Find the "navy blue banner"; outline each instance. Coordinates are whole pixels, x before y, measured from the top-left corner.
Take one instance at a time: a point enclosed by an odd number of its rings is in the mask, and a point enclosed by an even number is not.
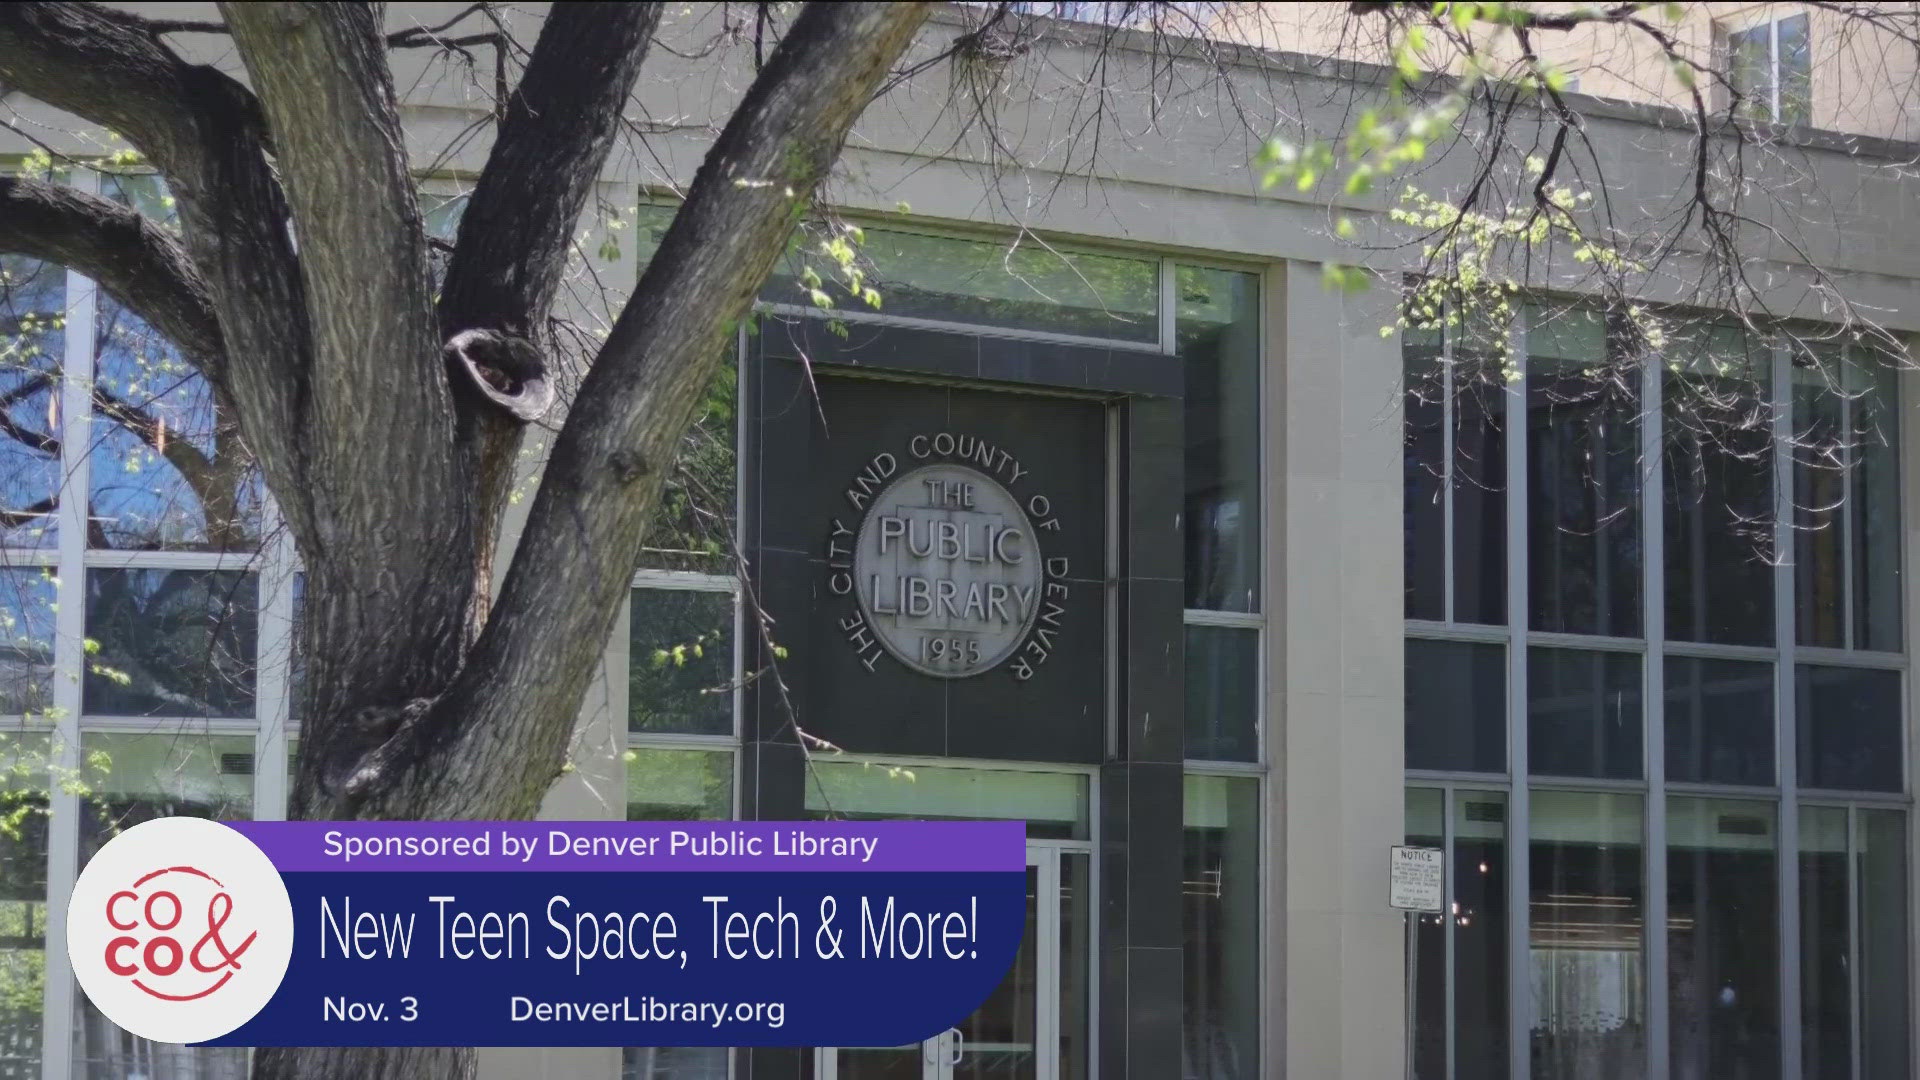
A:
[[[697,871],[665,872],[294,871],[282,870],[293,911],[293,957],[277,993],[253,1019],[210,1045],[697,1046],[904,1045],[930,1038],[976,1010],[1009,971],[1026,927],[1026,876],[1023,870],[949,872]]]

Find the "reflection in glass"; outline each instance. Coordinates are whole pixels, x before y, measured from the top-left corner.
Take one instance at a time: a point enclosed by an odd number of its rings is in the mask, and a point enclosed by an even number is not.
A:
[[[254,710],[257,607],[257,577],[250,572],[143,569],[92,569],[87,572],[86,624],[88,638],[98,643],[98,651],[89,658],[83,686],[84,710],[91,715],[197,717],[252,717]]]
[[[1177,271],[1176,349],[1185,372],[1185,462],[1186,607],[1246,612],[1257,611],[1260,580],[1260,280],[1257,274],[1182,266]]]
[[[1061,852],[1059,856],[1060,874],[1060,957],[1059,961],[1060,1003],[1060,1059],[1057,1072],[1059,1080],[1090,1080],[1090,1037],[1092,1029],[1090,982],[1094,938],[1096,934],[1091,906],[1092,882],[1092,859],[1088,853]]]
[[[47,802],[51,780],[50,766],[51,739],[39,734],[0,734],[0,1076],[25,1078],[39,1076],[47,923]]]
[[[32,713],[45,713],[51,706],[56,585],[48,568],[0,567],[0,716],[19,716]]]
[[[1910,1058],[1910,941],[1908,929],[1906,813],[1902,810],[1860,808],[1856,812],[1857,933],[1861,972],[1857,998],[1861,1003],[1861,1076],[1873,1080],[1905,1080]]]
[[[1799,665],[1796,680],[1799,781],[1803,788],[1898,792],[1903,788],[1901,678],[1900,671]]]
[[[1158,342],[1158,261],[1057,250],[1026,237],[1011,241],[961,239],[867,228],[856,247],[865,285],[878,291],[887,315],[1148,343]],[[839,226],[815,224],[796,230],[791,246],[760,295],[767,302],[813,306],[815,301],[801,277],[809,266],[826,279],[822,287],[837,311],[873,311],[862,299],[850,295],[826,272],[833,267],[817,251],[826,234]]]
[[[1200,776],[1185,776],[1183,865],[1184,1017],[1183,1076],[1192,1080],[1239,1080],[1259,1075],[1261,1022],[1260,997],[1260,876],[1261,812],[1260,781],[1254,777]]]
[[[635,747],[626,752],[626,821],[670,821],[727,820],[733,817],[732,790],[733,752]],[[622,1051],[622,1080],[727,1080],[730,1052],[722,1047],[628,1047]]]
[[[1777,29],[1778,106],[1773,119],[1786,124],[1805,123],[1811,121],[1812,101],[1809,20],[1805,13],[1778,20]]]
[[[65,269],[14,255],[0,255],[0,547],[32,548],[51,547],[57,536],[57,508],[61,479],[60,374],[64,353],[66,308]]]
[[[1535,647],[1529,649],[1528,702],[1528,763],[1532,775],[1633,779],[1643,772],[1642,685],[1640,656],[1630,653]]]
[[[1670,655],[1665,660],[1665,714],[1666,768],[1668,781],[1763,786],[1774,783],[1774,671],[1771,663],[1699,658]]]
[[[629,731],[655,733],[730,734],[733,729],[733,677],[734,601],[732,593],[654,588],[632,589],[629,664]]]
[[[1794,482],[1796,612],[1799,642],[1810,645],[1896,651],[1901,647],[1900,493],[1897,460],[1899,434],[1897,368],[1886,359],[1855,349],[1813,345],[1796,355],[1794,374]]]
[[[96,299],[96,351],[89,495],[89,544],[96,548],[250,550],[259,544],[264,487],[248,451],[240,444],[237,422],[209,384],[169,341],[112,297],[102,292]],[[109,195],[164,223],[173,220],[172,202],[157,176],[105,177]]]
[[[1534,630],[1634,637],[1641,633],[1640,470],[1638,368],[1610,361],[1604,317],[1579,308],[1553,312],[1529,308],[1527,391],[1528,522],[1531,626]]]
[[[1852,1080],[1852,970],[1850,892],[1848,877],[1848,811],[1843,807],[1801,806],[1799,826],[1799,895],[1800,908],[1802,1076],[1807,1080]]]
[[[729,750],[713,751],[636,747],[626,751],[626,821],[670,821],[725,820],[732,818],[733,753]]]
[[[951,1075],[957,1080],[1035,1080],[1038,1074],[1039,964],[1039,903],[1053,901],[1053,897],[1040,897],[1038,866],[1026,867],[1027,902],[1025,928],[1013,965],[983,1003],[959,1023]]]
[[[1186,758],[1196,760],[1257,761],[1259,631],[1251,628],[1189,625],[1185,626],[1186,672]]]
[[[1446,442],[1445,435],[1446,413],[1443,339],[1440,331],[1411,328],[1402,331],[1403,391],[1403,555],[1404,617],[1432,621],[1445,621],[1446,528],[1445,485]]]
[[[1856,451],[1848,513],[1853,555],[1854,648],[1897,652],[1901,647],[1902,602],[1900,488],[1898,470],[1899,426],[1899,369],[1894,362],[1876,357],[1851,366],[1860,390],[1851,407]]]
[[[1089,778],[1083,774],[922,765],[903,766],[816,754],[809,763],[804,802],[808,819],[884,820],[909,818],[931,820],[970,819],[1027,821],[1029,839],[1089,839]]]
[[[1667,637],[1677,640],[1762,645],[1773,642],[1773,507],[1770,351],[1736,328],[1715,326],[1689,336],[1668,351],[1664,390],[1664,455]]]
[[[736,488],[738,369],[730,358],[719,364],[692,424],[682,435],[673,468],[666,479],[655,514],[644,539],[639,566],[643,568],[726,574],[734,572],[734,528],[737,517]]]
[[[1778,924],[1775,807],[1771,803],[1674,797],[1668,799],[1668,987],[1670,1018],[1670,1076],[1675,1080],[1763,1080],[1779,1076]]]
[[[1406,642],[1405,711],[1405,762],[1408,769],[1505,773],[1507,766],[1506,733],[1506,666],[1504,645],[1409,638]]]
[[[113,835],[142,822],[160,817],[187,816],[232,821],[252,818],[254,740],[251,735],[210,735],[173,731],[149,734],[89,733],[82,742],[82,756],[95,778],[83,803],[80,825],[81,866]],[[247,1050],[239,1048],[206,1049],[152,1043],[126,1033],[100,1015],[82,993],[75,992],[75,1062],[82,1077],[111,1080],[140,1076],[153,1080],[241,1080],[247,1073]]]
[[[1503,792],[1456,790],[1453,811],[1453,853],[1450,868],[1451,912],[1454,956],[1454,1060],[1456,1077],[1507,1076],[1509,1056],[1508,985],[1507,799]]]
[[[1450,367],[1443,352],[1441,331],[1410,329],[1403,334],[1406,421],[1405,478],[1407,617],[1436,620],[1446,619],[1444,573],[1453,576],[1453,621],[1494,625],[1506,623],[1505,379],[1502,352],[1489,333],[1448,331],[1457,334]],[[1452,551],[1450,568],[1446,552],[1446,447],[1450,435],[1452,447],[1451,480]]]
[[[1643,942],[1644,883],[1642,865],[1643,815],[1640,795],[1539,790],[1532,793],[1530,819],[1530,1075],[1537,1080],[1634,1080],[1645,1072],[1647,994]]]

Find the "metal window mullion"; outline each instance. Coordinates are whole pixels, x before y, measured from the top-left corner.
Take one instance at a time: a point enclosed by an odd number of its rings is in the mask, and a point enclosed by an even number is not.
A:
[[[1456,868],[1454,810],[1455,788],[1449,784],[1442,787],[1442,821],[1443,881],[1446,885],[1441,914],[1443,930],[1444,1074],[1447,1080],[1457,1080],[1456,963],[1456,947],[1455,934],[1458,917]],[[1417,920],[1420,913],[1415,912],[1410,915]]]
[[[1530,810],[1526,711],[1527,695],[1528,555],[1525,523],[1527,510],[1526,327],[1524,319],[1516,316],[1509,361],[1520,377],[1509,381],[1504,396],[1506,411],[1507,554],[1508,686],[1507,729],[1511,785],[1507,847],[1509,926],[1508,930],[1509,1068],[1511,1080],[1529,1080],[1531,1023],[1530,966]]]
[[[1667,879],[1668,875],[1664,748],[1664,659],[1665,613],[1664,492],[1662,364],[1649,359],[1642,364],[1641,453],[1644,463],[1641,497],[1643,615],[1646,646],[1643,662],[1643,751],[1647,796],[1644,810],[1646,909],[1643,925],[1648,1002],[1647,1075],[1650,1080],[1666,1080],[1669,1068],[1668,913]]]
[[[294,584],[296,557],[292,535],[280,519],[277,502],[269,498],[265,524],[269,538],[263,550],[256,641],[255,676],[256,680],[255,779],[254,818],[262,820],[284,820],[289,803],[288,723],[292,715],[290,697],[294,638]]]
[[[1854,395],[1858,391],[1851,346],[1841,345],[1840,394],[1840,435],[1843,454],[1841,483],[1840,530],[1842,554],[1842,646],[1850,650],[1855,647],[1855,585],[1856,575],[1854,534],[1856,501],[1861,495],[1857,489],[1860,449],[1856,442]]]
[[[1442,552],[1443,600],[1442,619],[1450,625],[1456,621],[1455,536],[1454,474],[1455,373],[1453,369],[1455,336],[1442,325],[1442,426],[1443,460],[1441,473],[1443,520]]]
[[[1863,1080],[1861,1057],[1862,1048],[1860,951],[1859,886],[1860,845],[1858,807],[1848,806],[1847,811],[1847,897],[1846,916],[1848,927],[1849,972],[1848,988],[1851,1073],[1854,1080]]]
[[[1778,658],[1775,668],[1775,740],[1777,779],[1780,794],[1776,867],[1780,1009],[1779,1030],[1783,1080],[1797,1080],[1802,1070],[1800,915],[1798,872],[1799,858],[1799,814],[1795,799],[1798,780],[1797,756],[1795,582],[1791,448],[1793,403],[1791,358],[1784,342],[1776,340],[1772,346],[1774,537],[1774,629]]]
[[[62,454],[58,508],[58,554],[52,699],[55,712],[54,737],[50,753],[47,894],[41,1057],[42,1080],[66,1080],[72,1070],[72,1035],[76,988],[64,944],[67,904],[78,869],[80,804],[74,785],[56,782],[51,770],[70,777],[77,773],[85,654],[86,541],[90,480],[88,457],[94,365],[96,290],[92,282],[69,269],[66,273],[67,308],[59,395]],[[97,176],[89,170],[75,169],[69,181],[78,192],[96,192]]]

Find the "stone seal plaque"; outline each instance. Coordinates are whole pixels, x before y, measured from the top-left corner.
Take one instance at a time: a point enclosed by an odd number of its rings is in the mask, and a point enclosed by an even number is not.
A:
[[[934,677],[957,678],[982,674],[1005,662],[1020,649],[1039,612],[1045,582],[1043,561],[1031,523],[1016,497],[991,476],[965,465],[939,462],[911,470],[887,483],[872,499],[853,544],[852,579],[858,603],[880,644],[906,667]]]

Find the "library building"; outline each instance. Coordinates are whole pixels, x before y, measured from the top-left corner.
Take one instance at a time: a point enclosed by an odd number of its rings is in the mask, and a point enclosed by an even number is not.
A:
[[[780,264],[688,435],[545,817],[626,820],[1009,819],[1027,823],[1027,935],[1001,986],[969,1017],[920,1046],[482,1050],[482,1076],[626,1080],[1254,1080],[1907,1080],[1915,1076],[1914,708],[1910,684],[1920,499],[1920,377],[1885,348],[1709,311],[1624,380],[1618,309],[1544,282],[1499,324],[1402,329],[1394,287],[1332,288],[1325,264],[1353,258],[1312,196],[1262,189],[1250,136],[1213,95],[1111,94],[1119,128],[1162,108],[1143,147],[1054,159],[1040,142],[1085,120],[1056,88],[1008,93],[1001,122],[1035,140],[1026,168],[994,168],[971,136],[922,138],[948,100],[945,86],[899,89],[848,144],[833,213],[863,228],[860,257],[883,304],[823,307],[801,259]],[[0,321],[33,337],[0,361],[0,745],[24,827],[0,829],[0,1079],[225,1080],[246,1076],[246,1050],[153,1045],[92,1010],[46,926],[90,854],[117,829],[160,815],[283,817],[298,734],[300,560],[208,386],[164,339],[77,271],[0,255]],[[1799,171],[1779,178],[1771,208],[1821,192],[1824,275],[1900,335],[1920,328],[1920,244],[1859,240],[1920,227],[1913,144],[1786,130]],[[600,203],[622,209],[619,244],[595,262],[595,289],[631,290],[732,101],[694,49],[651,52],[638,94],[649,116],[683,119],[601,177]],[[1146,88],[1164,64],[1189,64],[1247,100],[1335,116],[1365,70],[1251,46],[1199,60],[1163,57],[1146,34],[1045,40],[1059,70],[1105,62]],[[1627,160],[1615,206],[1654,205],[1680,183],[1692,132],[1661,107],[1572,94],[1598,153]],[[431,227],[449,237],[485,151],[447,137],[486,113],[454,80],[403,79],[402,117],[422,133],[421,188]],[[65,182],[168,217],[165,186],[76,139]],[[1437,850],[1444,893],[1436,911],[1393,906],[1393,847]],[[1752,255],[1777,282],[1809,282],[1815,272],[1778,245]],[[0,127],[1,169],[36,149]],[[1701,424],[1701,402],[1768,423]],[[925,34],[956,34],[958,8],[935,13]]]

